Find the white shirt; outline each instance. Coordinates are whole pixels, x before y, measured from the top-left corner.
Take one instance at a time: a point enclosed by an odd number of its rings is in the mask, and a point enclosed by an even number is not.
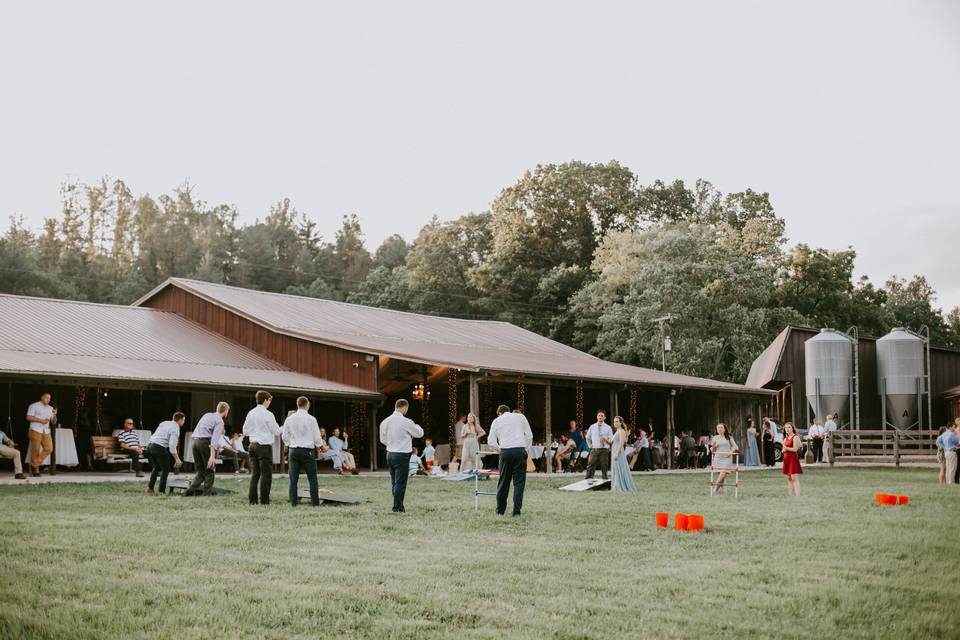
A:
[[[149,439],[149,444],[157,444],[168,449],[172,453],[177,454],[177,447],[180,431],[179,425],[174,420],[169,420],[161,423]]]
[[[609,424],[605,423],[595,423],[589,427],[587,434],[587,440],[591,449],[602,448],[609,448],[609,444],[601,439],[603,436],[612,440],[613,436],[613,431]]]
[[[273,445],[277,435],[280,435],[280,428],[274,415],[266,408],[261,403],[247,413],[241,433],[250,438],[250,442],[263,445]]]
[[[54,409],[50,404],[45,405],[40,400],[30,405],[26,415],[42,420],[45,419],[50,420],[54,414]],[[51,433],[50,427],[49,423],[45,424],[34,422],[30,422],[30,430],[47,434]]]
[[[422,437],[424,433],[422,428],[398,411],[396,411],[381,422],[379,436],[380,442],[386,446],[388,453],[412,453],[412,438],[417,437]]]
[[[817,424],[814,424],[809,427],[808,432],[809,437],[818,437],[822,438],[825,432],[823,427]]]
[[[290,448],[317,448],[323,445],[317,420],[304,409],[299,409],[287,418],[282,428],[282,441]]]
[[[835,431],[837,430],[837,425],[835,421],[831,419],[826,422],[823,427],[824,432]]]
[[[772,419],[769,422],[772,434],[775,442],[783,443],[783,435],[778,426]]]
[[[496,449],[521,448],[527,448],[531,446],[533,437],[529,422],[523,414],[507,412],[497,417],[491,424],[488,439],[488,444]]]

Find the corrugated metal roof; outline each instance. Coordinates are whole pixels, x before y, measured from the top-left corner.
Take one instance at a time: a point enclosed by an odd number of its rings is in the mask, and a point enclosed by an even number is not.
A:
[[[761,387],[775,379],[781,358],[792,326],[788,326],[778,334],[774,340],[753,362],[745,384],[751,387]]]
[[[172,278],[133,304],[140,305],[167,286],[176,286],[277,332],[339,347],[421,363],[477,371],[485,371],[669,387],[767,394],[767,390],[751,389],[746,386],[608,362],[506,322],[457,319],[424,315],[319,299],[258,291],[185,279]]]
[[[292,371],[230,340],[176,314],[145,308],[36,298],[0,294],[0,372],[48,376],[213,385],[228,387],[264,387],[269,389],[351,396],[376,396],[368,391]]]

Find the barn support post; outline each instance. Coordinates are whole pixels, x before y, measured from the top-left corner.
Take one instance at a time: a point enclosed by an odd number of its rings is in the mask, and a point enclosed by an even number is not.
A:
[[[545,469],[547,473],[552,473],[552,463],[553,461],[551,453],[552,451],[550,447],[552,440],[552,426],[551,403],[551,385],[548,383],[545,387],[545,413],[544,428],[545,434],[544,438],[545,456]]]
[[[377,464],[377,444],[379,440],[379,435],[376,422],[376,408],[372,403],[366,417],[367,423],[366,427],[370,435],[368,444],[369,448],[370,462],[371,471],[376,471],[378,467]]]
[[[469,412],[474,414],[479,419],[480,411],[479,383],[477,374],[470,373],[469,378]]]
[[[674,443],[675,434],[674,415],[676,390],[671,390],[668,402],[667,411],[667,424],[668,454],[667,469],[674,469],[675,450]]]

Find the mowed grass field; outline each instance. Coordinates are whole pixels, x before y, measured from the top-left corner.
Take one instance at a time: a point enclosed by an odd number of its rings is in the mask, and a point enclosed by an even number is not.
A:
[[[796,638],[957,638],[960,633],[960,486],[937,486],[934,470],[809,469],[803,477],[801,498],[787,498],[783,476],[777,471],[744,474],[744,497],[707,496],[705,475],[638,476],[638,494],[568,493],[556,489],[572,478],[529,478],[523,518],[495,517],[492,498],[483,498],[480,512],[473,512],[472,484],[412,478],[404,515],[391,514],[388,479],[321,477],[321,485],[365,498],[362,507],[291,508],[284,502],[287,480],[275,478],[272,506],[252,508],[245,503],[246,480],[220,476],[217,485],[239,491],[223,498],[148,497],[139,483],[2,487],[0,493],[0,637],[5,638],[372,638]],[[657,529],[653,517],[658,510],[704,513],[708,530],[698,535]],[[883,509],[872,504],[875,490],[910,494],[909,506]]]

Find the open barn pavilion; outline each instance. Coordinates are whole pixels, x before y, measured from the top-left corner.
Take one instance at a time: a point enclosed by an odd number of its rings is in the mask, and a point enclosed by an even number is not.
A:
[[[596,408],[621,415],[633,425],[645,425],[652,418],[659,438],[678,429],[710,430],[718,420],[740,426],[748,415],[756,415],[774,391],[605,361],[506,322],[446,318],[252,290],[173,277],[128,307],[0,295],[0,379],[6,386],[2,401],[14,436],[26,437],[25,409],[44,390],[50,390],[60,411],[60,427],[73,429],[82,460],[91,435],[108,434],[129,416],[149,431],[177,410],[186,412],[191,425],[220,399],[232,404],[227,430],[238,430],[258,388],[270,390],[276,398],[271,407],[281,421],[300,393],[310,396],[320,425],[346,427],[362,465],[376,470],[385,456],[377,445],[376,424],[392,411],[394,399],[411,399],[411,416],[438,445],[452,441],[456,417],[471,411],[488,425],[499,403],[523,410],[530,420],[537,442],[567,431],[571,420],[590,425]]]

